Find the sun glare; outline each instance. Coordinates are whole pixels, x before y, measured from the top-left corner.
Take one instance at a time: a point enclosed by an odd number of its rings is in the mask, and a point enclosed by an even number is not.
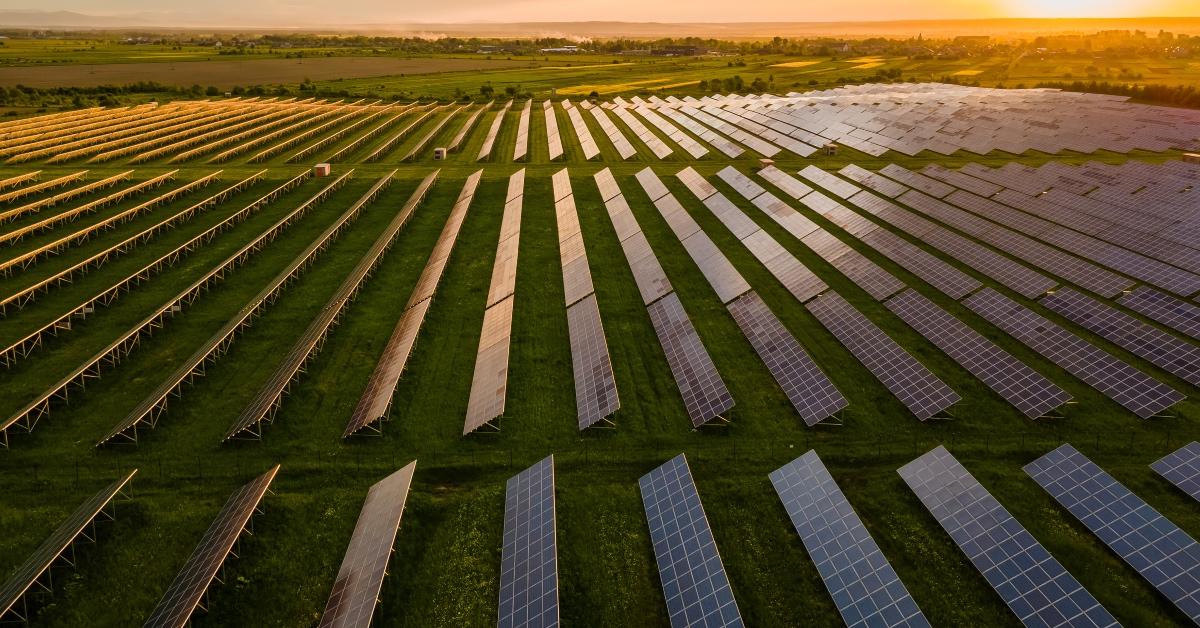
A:
[[[1008,0],[1008,14],[1013,17],[1048,18],[1133,17],[1178,15],[1185,15],[1189,12],[1185,6],[1189,3],[1176,0]]]

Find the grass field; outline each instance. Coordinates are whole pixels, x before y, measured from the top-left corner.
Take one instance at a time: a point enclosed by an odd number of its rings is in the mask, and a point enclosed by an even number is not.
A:
[[[529,164],[510,164],[518,111],[509,111],[490,163],[475,164],[488,115],[447,163],[397,161],[445,112],[431,117],[377,163],[359,163],[384,136],[352,152],[335,170],[356,167],[354,179],[140,345],[133,353],[0,453],[0,573],[18,565],[73,508],[125,469],[139,467],[133,499],[63,578],[33,623],[40,626],[134,625],[147,616],[231,491],[278,462],[283,467],[259,517],[195,625],[311,626],[319,619],[368,486],[416,458],[418,468],[375,622],[382,626],[485,626],[496,620],[505,479],[552,452],[556,457],[559,570],[563,624],[666,626],[667,617],[637,485],[638,477],[685,451],[748,626],[837,625],[837,613],[766,475],[809,449],[817,450],[929,619],[938,626],[1016,625],[1013,616],[895,473],[896,468],[942,443],[1120,620],[1131,627],[1184,624],[1185,618],[1023,474],[1021,465],[1069,441],[1194,536],[1200,535],[1200,510],[1146,466],[1199,434],[1200,405],[1192,398],[1175,407],[1175,417],[1143,422],[870,249],[856,248],[1070,392],[1077,400],[1060,420],[1032,423],[723,184],[711,180],[763,228],[963,396],[953,421],[918,423],[672,175],[688,164],[707,176],[730,164],[750,173],[754,158],[655,161],[645,146],[627,163],[602,139],[602,161],[589,163],[560,111],[566,163],[548,162],[544,121],[535,102]],[[841,427],[806,428],[632,175],[652,165],[688,210],[851,402]],[[727,426],[693,431],[592,176],[610,167],[737,403]],[[324,185],[313,179],[87,319],[0,376],[0,418],[10,414]],[[621,402],[613,428],[578,433],[550,175],[564,167],[570,171]],[[92,444],[221,326],[380,176],[398,167],[396,180],[163,416],[137,447],[94,448]],[[290,394],[261,441],[220,445],[221,436],[422,178],[437,166],[441,178]],[[527,168],[506,414],[499,433],[460,437],[509,174]],[[381,436],[341,440],[340,435],[467,176],[482,166],[484,175]],[[811,70],[841,74],[863,59],[780,69],[777,58],[749,68],[729,68],[724,60],[640,60],[631,65],[501,70],[383,79],[386,90],[427,89],[431,95],[484,81],[539,90],[584,85],[656,86],[651,81],[774,73],[777,86]],[[0,321],[0,345],[5,345],[199,232],[304,168],[273,159],[260,166],[241,156],[226,165],[182,165],[183,182],[224,167],[227,183],[269,166],[268,179]],[[869,157],[848,149],[835,157],[778,159],[779,168],[941,164],[1167,160],[1178,154]],[[5,295],[107,246],[207,193],[201,190],[0,281]],[[1192,396],[1198,390],[1085,331],[1068,327]],[[3,260],[55,237],[55,230],[2,250]],[[443,145],[467,118],[460,114],[441,130],[432,145]],[[83,226],[138,202],[133,198],[70,225]],[[335,85],[365,91],[375,79],[347,79]],[[138,180],[164,171],[166,163],[138,166]],[[92,167],[92,177],[127,169],[119,162]],[[44,178],[80,168],[70,164],[44,167]],[[0,179],[41,166],[0,167]],[[816,214],[801,210],[832,232],[842,232]],[[604,137],[591,115],[584,116],[595,138]]]

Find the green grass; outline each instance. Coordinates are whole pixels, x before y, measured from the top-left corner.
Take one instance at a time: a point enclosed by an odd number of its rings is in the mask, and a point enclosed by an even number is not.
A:
[[[856,248],[1071,392],[1078,401],[1061,420],[1033,424],[723,184],[717,186],[777,240],[963,396],[952,422],[918,423],[672,175],[687,163],[681,149],[665,163],[642,154],[621,164],[589,112],[580,112],[602,147],[602,160],[585,164],[566,113],[556,111],[567,159],[549,164],[540,101],[531,112],[530,164],[510,163],[521,101],[508,113],[489,163],[474,163],[491,117],[486,114],[447,163],[397,161],[445,112],[424,121],[375,164],[355,163],[390,135],[385,131],[334,168],[356,167],[355,178],[120,361],[0,455],[6,486],[0,510],[0,572],[15,567],[79,503],[123,470],[138,466],[133,502],[120,504],[117,522],[82,552],[78,571],[63,573],[34,623],[49,626],[129,625],[145,619],[230,492],[277,462],[283,467],[258,519],[196,625],[309,626],[319,619],[368,486],[416,458],[416,476],[377,616],[377,626],[482,626],[495,622],[505,479],[552,452],[556,459],[560,590],[563,622],[584,625],[666,625],[665,608],[637,487],[638,476],[686,451],[741,609],[752,625],[836,624],[838,615],[766,477],[767,473],[815,447],[934,625],[1015,625],[1013,617],[895,473],[895,469],[942,443],[1125,625],[1168,626],[1187,620],[1022,473],[1021,466],[1064,441],[1072,443],[1191,534],[1200,536],[1200,515],[1192,501],[1153,473],[1146,464],[1199,435],[1197,402],[1186,400],[1172,418],[1143,422],[882,257],[856,244]],[[850,401],[842,427],[805,428],[710,287],[632,176],[650,164]],[[693,430],[591,176],[610,166],[736,402],[727,427]],[[47,344],[36,355],[0,375],[0,416],[6,417],[325,184],[307,182]],[[622,406],[612,428],[578,433],[550,176],[569,166]],[[398,178],[171,407],[138,446],[95,450],[92,444],[221,326],[378,178],[395,167]],[[506,414],[497,433],[460,437],[508,177],[521,166],[527,169]],[[436,166],[442,176],[308,367],[260,442],[219,443],[225,431],[423,177]],[[395,398],[395,412],[380,436],[341,441],[340,435],[467,176],[481,167],[486,171]],[[268,179],[0,321],[0,342],[13,340],[223,218],[306,166],[281,162],[302,144],[258,165],[244,162],[254,150],[225,163],[223,186],[268,166]],[[1164,161],[1174,153],[872,157],[848,149],[835,157],[777,159],[780,168],[903,165],[1063,161]],[[111,244],[220,187],[211,185],[0,282],[4,295]],[[691,165],[707,176],[730,164],[747,173],[758,163],[751,155],[731,161],[714,154]],[[1073,329],[1191,395],[1197,390],[1068,323]],[[132,199],[38,237],[61,235],[138,202]],[[429,144],[445,145],[467,119],[461,112]],[[181,166],[179,184],[216,169],[191,163]],[[126,168],[119,162],[92,167],[91,178]],[[158,162],[138,167],[138,181],[162,170]],[[80,168],[70,164],[46,167],[45,178]],[[37,167],[0,167],[0,179]],[[365,127],[322,150],[330,155]],[[0,252],[12,256],[42,238]]]

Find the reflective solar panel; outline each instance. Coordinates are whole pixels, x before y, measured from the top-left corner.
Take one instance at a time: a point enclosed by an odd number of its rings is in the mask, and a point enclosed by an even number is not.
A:
[[[1117,622],[1039,542],[941,445],[897,470],[901,477],[1019,619],[1027,626],[1118,626]]]
[[[22,600],[41,580],[55,563],[85,531],[124,490],[136,473],[134,469],[101,490],[78,507],[0,586],[0,623],[16,622],[29,623],[32,617]],[[47,582],[43,584],[48,590],[52,583]]]
[[[485,310],[464,423],[464,435],[469,434],[504,414],[506,398],[514,298],[510,296]]]
[[[1040,299],[1042,305],[1157,366],[1196,386],[1200,386],[1200,347],[1145,323],[1133,316],[1109,306],[1069,288],[1063,288]]]
[[[649,305],[647,309],[660,343],[666,355],[669,366],[682,396],[689,418],[696,427],[722,415],[734,406],[734,401],[676,294],[671,293]]]
[[[279,469],[277,465],[272,469],[248,483],[233,493],[208,529],[198,545],[147,620],[145,626],[157,628],[182,628],[188,624],[196,608],[201,605],[207,590],[220,571],[223,564],[252,517]]]
[[[1140,286],[1119,299],[1118,303],[1195,339],[1200,339],[1200,306],[1187,302],[1145,286]]]
[[[828,292],[806,304],[810,312],[900,401],[921,421],[940,415],[962,398],[865,316],[835,292]]]
[[[886,301],[886,306],[927,339],[1029,418],[1043,417],[1072,399],[1070,394],[1016,358],[922,295],[910,288]]]
[[[1156,415],[1183,399],[1184,395],[992,289],[985,288],[963,301],[965,305],[990,322],[1013,337],[1144,419]]]
[[[816,453],[812,450],[772,472],[769,477],[807,551],[846,624],[852,628],[874,626],[926,626],[930,625],[905,587]]]
[[[1167,455],[1149,466],[1177,487],[1200,502],[1200,442],[1192,441],[1179,449]]]
[[[595,295],[591,294],[567,309],[568,326],[572,357],[572,371],[574,376],[579,430],[584,429],[602,421],[616,411],[620,405],[610,359]]]
[[[1200,544],[1069,444],[1065,444],[1023,467],[1026,473],[1094,534],[1194,622],[1200,623]]]
[[[675,628],[702,626],[707,628],[740,627],[744,625],[685,456],[682,454],[641,477],[639,484],[671,624]]]
[[[506,491],[500,589],[497,628],[520,627],[537,628],[559,626],[554,466],[552,455],[507,480]]]
[[[831,417],[848,405],[848,401],[755,292],[749,292],[728,305],[728,309],[744,334],[806,424],[813,426]]]
[[[369,628],[391,555],[415,469],[415,460],[372,486],[369,490],[320,623],[320,628]]]

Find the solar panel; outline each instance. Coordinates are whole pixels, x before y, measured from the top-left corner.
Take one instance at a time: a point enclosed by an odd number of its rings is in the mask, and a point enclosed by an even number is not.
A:
[[[1068,288],[1064,288],[1039,299],[1043,306],[1088,329],[1159,367],[1196,386],[1200,386],[1200,347],[1145,323],[1135,317]]]
[[[957,300],[979,288],[982,284],[977,280],[897,235],[884,229],[879,229],[863,236],[861,240],[899,265],[928,283],[953,299]]]
[[[578,423],[581,430],[596,424],[615,412],[620,406],[610,359],[595,295],[591,294],[567,309],[568,326],[572,357],[572,370],[575,383]]]
[[[772,472],[769,477],[807,551],[847,626],[852,628],[874,626],[926,626],[930,625],[815,451],[810,451]]]
[[[1200,339],[1200,306],[1187,302],[1145,286],[1140,286],[1119,299],[1118,303],[1195,339]]]
[[[233,493],[208,529],[193,553],[170,586],[146,622],[147,627],[162,628],[187,626],[195,610],[202,602],[209,586],[216,577],[238,539],[246,529],[279,469],[277,464],[275,467],[245,485]]]
[[[755,292],[749,292],[728,305],[730,313],[791,403],[808,426],[812,426],[828,419],[847,406],[848,402],[832,382]]]
[[[514,298],[508,297],[485,310],[464,425],[464,435],[469,434],[502,415],[505,407]]]
[[[682,244],[723,303],[727,303],[750,290],[750,286],[719,249],[704,232],[700,231],[683,240]]]
[[[506,488],[501,574],[497,628],[518,627],[551,627],[559,625],[554,466],[551,455],[509,479]]]
[[[1043,417],[1072,399],[1070,394],[914,290],[908,289],[885,302],[888,308],[927,339],[1029,418]]]
[[[990,322],[1013,337],[1144,419],[1158,414],[1184,398],[1182,394],[992,289],[985,288],[963,301],[965,305]]]
[[[717,192],[716,188],[709,183],[705,178],[689,166],[676,173],[676,177],[694,194],[701,200],[706,199]]]
[[[1200,443],[1193,441],[1156,461],[1149,466],[1177,487],[1200,502]]]
[[[682,396],[689,417],[695,427],[721,416],[734,406],[734,401],[676,294],[672,292],[648,306],[648,312],[672,373]]]
[[[680,455],[641,477],[639,484],[671,624],[675,628],[702,626],[710,628],[741,627],[743,623],[726,573],[684,454]]]
[[[839,295],[831,291],[809,302],[806,307],[867,369],[921,421],[940,415],[962,398],[865,316]]]
[[[373,485],[369,490],[319,625],[323,628],[369,628],[390,559],[416,465],[416,460]]]
[[[1065,444],[1023,467],[1026,473],[1094,534],[1194,622],[1200,623],[1200,544],[1069,444]]]
[[[1118,626],[1116,620],[1079,583],[944,447],[939,446],[897,470],[901,477],[1019,619],[1028,626]]]
[[[94,495],[78,507],[10,576],[0,587],[0,623],[15,622],[28,623],[32,618],[24,602],[27,593],[40,582],[57,560],[62,557],[76,540],[100,517],[115,498],[121,495],[138,470],[133,469]],[[48,589],[52,584],[48,582],[43,586]]]

